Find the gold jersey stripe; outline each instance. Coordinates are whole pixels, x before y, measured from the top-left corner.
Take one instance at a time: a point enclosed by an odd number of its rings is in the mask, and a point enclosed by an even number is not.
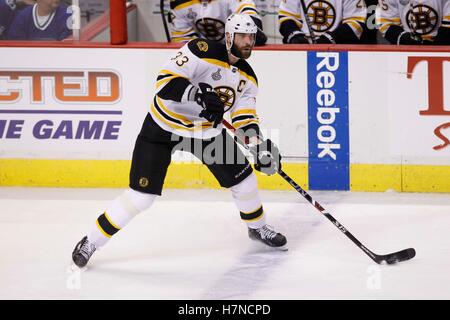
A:
[[[257,82],[255,78],[249,75],[243,71],[241,70],[239,70],[239,73],[243,76],[245,77],[252,82],[257,86],[258,86]]]
[[[230,67],[231,66],[227,63],[223,61],[216,59],[206,58],[202,58],[202,60],[208,63],[223,67],[229,69]]]
[[[171,38],[173,42],[180,42],[189,41],[195,39],[195,37],[173,37]]]
[[[192,0],[187,2],[186,2],[179,5],[174,8],[173,10],[180,10],[187,7],[197,4],[197,3],[200,4],[200,0]]]
[[[186,77],[169,70],[165,69],[161,69],[163,70],[160,70],[158,75],[172,75],[178,77],[186,78]]]
[[[168,109],[164,104],[160,98],[161,97],[156,96],[156,98],[158,105],[162,111],[171,117],[176,119],[180,121],[185,125],[193,125],[193,123],[188,119],[182,115],[174,112]]]
[[[282,10],[281,9],[278,13],[280,14],[278,15],[284,15],[293,17],[297,19],[301,19],[301,16],[296,14],[292,13]]]
[[[378,18],[375,20],[379,23],[393,22],[396,23],[398,22],[399,24],[401,21],[401,19],[399,18]]]
[[[187,127],[174,122],[164,118],[156,108],[153,103],[151,105],[150,112],[160,120],[173,129],[177,130],[185,130],[190,131],[201,130],[203,129],[212,127],[212,124],[207,122],[203,122],[199,125],[196,125],[192,127]]]
[[[291,18],[292,17],[284,17],[280,18],[279,16],[278,22],[279,20],[279,24],[281,24],[287,21],[293,21],[300,29],[302,28],[302,24],[299,20]]]
[[[247,119],[234,122],[233,123],[233,124],[237,129],[249,124],[253,123],[258,124],[258,120],[255,118],[251,119]]]
[[[383,24],[380,28],[380,32],[382,32],[384,34],[390,26],[397,25],[399,24],[391,23],[386,23],[388,24]]]
[[[254,4],[246,3],[244,4],[242,4],[236,11],[236,13],[240,13],[245,7],[256,9],[256,6]]]
[[[365,23],[366,19],[365,17],[361,17],[355,16],[357,17],[350,17],[343,19],[343,23],[344,22],[351,20],[360,22]]]
[[[166,77],[162,79],[156,81],[156,88],[158,89],[164,84],[165,84],[171,80],[178,77],[187,79],[187,78],[183,76],[173,72],[169,70],[164,69],[159,72],[158,76],[163,75],[170,75],[170,77]]]
[[[168,120],[163,117],[155,107],[153,103],[151,105],[151,110],[150,108],[151,113],[155,116],[161,121],[168,125],[169,126],[174,129],[187,130],[189,130],[189,128],[185,127],[173,122]]]
[[[157,81],[156,84],[156,88],[159,89],[160,87],[173,79],[178,78],[175,76],[169,76],[171,77],[164,78],[162,79]]]
[[[354,21],[347,21],[346,23],[354,30],[358,37],[360,37],[362,35],[363,29],[360,24]]]
[[[232,113],[231,112],[231,117],[234,118],[240,115],[255,115],[256,117],[256,110],[254,109],[243,109],[236,111]]]
[[[258,14],[257,11],[252,11],[248,10],[244,12],[241,14],[245,14],[249,15],[254,16]]]
[[[193,28],[189,28],[189,29],[182,31],[171,31],[171,34],[174,36],[184,35],[190,32],[194,31],[194,29]]]

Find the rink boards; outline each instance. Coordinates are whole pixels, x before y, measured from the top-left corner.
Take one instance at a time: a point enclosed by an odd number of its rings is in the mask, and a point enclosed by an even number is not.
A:
[[[269,46],[263,50],[255,51],[250,61],[258,77],[260,91],[257,100],[257,109],[265,135],[278,143],[285,160],[285,171],[306,188],[324,190],[378,191],[394,190],[409,192],[450,192],[450,49],[434,48],[432,52],[417,47],[412,51],[392,51],[392,47],[320,47],[322,51],[304,51],[300,45],[288,51],[283,46]],[[123,187],[127,185],[130,160],[135,140],[155,91],[156,75],[167,58],[178,50],[157,46],[130,46],[123,48],[102,47],[58,48],[34,47],[0,47],[0,55],[8,58],[0,60],[0,186]],[[164,186],[176,188],[216,188],[220,187],[207,169],[183,154],[175,154]],[[259,177],[260,187],[267,189],[291,189],[280,177]]]

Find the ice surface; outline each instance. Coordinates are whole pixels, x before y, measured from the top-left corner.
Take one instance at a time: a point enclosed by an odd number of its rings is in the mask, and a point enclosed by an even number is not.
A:
[[[245,224],[241,222],[229,192],[225,190],[167,190],[151,209],[138,216],[103,248],[94,255],[86,271],[69,270],[71,253],[75,245],[91,227],[97,217],[109,202],[121,193],[121,189],[59,189],[37,188],[0,188],[0,299],[450,299],[450,194],[361,193],[339,192],[310,192],[320,203],[367,247],[376,253],[384,254],[411,247],[416,249],[417,255],[414,259],[391,266],[377,265],[296,192],[261,192],[268,222],[288,237],[289,252],[282,252],[269,249],[248,239]]]

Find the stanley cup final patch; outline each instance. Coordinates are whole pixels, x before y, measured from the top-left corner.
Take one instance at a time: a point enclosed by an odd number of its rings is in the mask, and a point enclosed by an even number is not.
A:
[[[212,73],[212,75],[211,75],[213,80],[218,81],[221,79],[222,79],[222,77],[220,73],[221,69],[220,71],[220,67],[216,72]]]

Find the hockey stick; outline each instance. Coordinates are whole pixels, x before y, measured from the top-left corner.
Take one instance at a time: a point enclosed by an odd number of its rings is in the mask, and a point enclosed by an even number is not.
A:
[[[313,44],[316,44],[316,39],[315,32],[313,31],[311,23],[308,18],[307,12],[307,8],[305,3],[304,0],[301,0],[300,3],[301,3],[304,19],[307,26],[310,38]]]
[[[412,259],[416,255],[415,248],[410,248],[396,252],[384,255],[379,255],[374,253],[367,248],[354,236],[350,232],[316,201],[300,186],[282,170],[278,170],[278,174],[285,180],[298,192],[312,205],[329,220],[343,233],[365,253],[374,261],[379,264],[392,264]],[[236,138],[241,145],[248,150],[249,148],[245,142],[236,134],[236,130],[230,123],[225,120],[222,121],[223,125],[234,133]]]
[[[165,1],[164,0],[160,0],[160,7],[163,24],[164,29],[167,41],[168,42],[170,43],[171,41],[170,33],[168,27],[167,22],[165,16],[164,5]]]

